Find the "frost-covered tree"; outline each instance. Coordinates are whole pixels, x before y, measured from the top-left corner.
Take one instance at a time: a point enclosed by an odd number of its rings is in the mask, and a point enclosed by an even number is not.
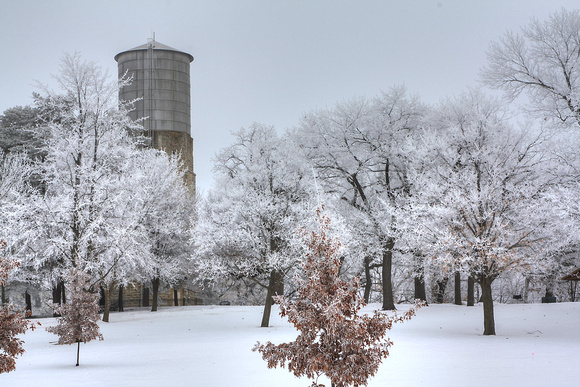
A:
[[[529,98],[530,108],[542,118],[553,120],[567,126],[580,124],[580,14],[578,10],[561,9],[548,17],[544,22],[533,18],[527,26],[522,27],[520,33],[508,32],[503,35],[498,42],[493,42],[487,52],[488,62],[482,73],[484,82],[491,87],[504,90],[507,96],[513,99],[524,93]]]
[[[29,250],[26,265],[50,273],[52,283],[60,282],[64,271],[73,266],[90,267],[95,276],[99,271],[94,268],[106,261],[100,259],[114,247],[118,219],[112,219],[116,207],[125,205],[120,202],[126,181],[120,178],[127,170],[128,160],[137,152],[135,134],[140,128],[128,118],[125,110],[129,105],[117,104],[118,87],[128,81],[111,82],[96,64],[82,60],[78,55],[65,55],[61,63],[60,74],[57,78],[61,89],[58,94],[45,89],[45,95],[38,98],[38,102],[47,113],[44,124],[48,137],[45,143],[46,158],[41,165],[45,191],[37,198],[30,229],[27,234]],[[100,267],[101,272],[107,271]]]
[[[368,378],[374,375],[382,361],[389,353],[389,347],[393,344],[385,335],[394,322],[409,320],[416,312],[412,307],[405,315],[392,317],[377,311],[371,316],[359,313],[365,303],[359,292],[359,279],[355,277],[349,281],[342,280],[338,275],[341,264],[342,247],[340,241],[331,235],[330,229],[332,225],[322,209],[318,209],[316,219],[317,229],[313,231],[301,230],[305,252],[301,260],[303,275],[297,278],[298,285],[297,300],[289,300],[282,296],[275,297],[276,302],[280,304],[280,314],[288,319],[300,333],[294,342],[275,344],[268,342],[264,344],[257,343],[253,350],[261,353],[269,368],[287,365],[288,369],[298,377],[306,376],[314,381],[311,386],[324,387],[317,382],[321,375],[327,376],[331,381],[333,387],[366,386]]]
[[[161,281],[168,283],[175,284],[188,274],[189,260],[192,254],[192,246],[191,233],[194,223],[195,209],[195,200],[192,192],[185,184],[184,171],[180,166],[180,159],[176,156],[169,156],[163,151],[149,149],[143,151],[139,158],[138,156],[140,177],[132,179],[139,194],[134,198],[131,208],[139,217],[138,221],[139,227],[145,238],[144,242],[148,248],[146,259],[142,260],[139,272],[142,278],[151,282],[153,292],[152,305],[152,311],[156,311],[158,306],[157,299]]]
[[[283,294],[285,277],[296,266],[296,259],[292,252],[291,242],[296,225],[305,216],[309,194],[305,181],[308,171],[304,171],[304,164],[295,157],[289,141],[278,136],[274,128],[255,124],[248,129],[243,129],[235,133],[235,144],[220,151],[216,159],[215,169],[218,173],[216,188],[211,191],[200,209],[194,240],[196,247],[196,267],[201,278],[212,279],[229,277],[250,279],[266,290],[266,300],[262,322],[263,327],[268,327],[273,295]]]
[[[18,257],[23,247],[21,243],[19,243],[21,235],[26,232],[26,225],[24,219],[30,215],[28,205],[30,196],[33,192],[28,182],[33,170],[30,160],[22,154],[14,152],[8,153],[0,150],[0,234],[5,245],[2,254],[11,259]],[[5,277],[1,286],[2,294],[2,303],[6,302],[5,291],[5,281]]]
[[[305,149],[307,159],[313,166],[324,190],[351,208],[345,215],[351,220],[352,226],[368,244],[364,262],[364,270],[368,275],[372,266],[381,266],[383,306],[385,310],[395,309],[392,280],[393,253],[397,250],[409,250],[405,240],[409,235],[405,221],[408,217],[406,207],[412,188],[407,172],[412,154],[411,140],[416,137],[425,108],[416,97],[409,96],[404,88],[396,87],[371,101],[361,98],[338,104],[333,108],[318,111],[305,115],[296,133],[297,142]],[[365,283],[369,284],[371,279],[365,277]]]
[[[69,288],[70,297],[68,303],[59,305],[55,303],[55,312],[61,316],[58,321],[56,326],[47,327],[46,330],[59,336],[58,344],[70,344],[77,343],[77,357],[76,366],[79,366],[80,342],[85,343],[96,339],[103,340],[98,324],[100,320],[99,309],[99,292],[95,285],[91,283],[91,276],[77,268],[71,268],[67,273],[65,278]]]
[[[549,176],[543,174],[545,152],[542,146],[542,137],[529,131],[516,129],[509,125],[498,103],[473,90],[456,99],[442,103],[431,118],[431,126],[425,134],[425,141],[431,142],[432,152],[429,161],[433,167],[425,176],[421,199],[429,216],[425,217],[425,236],[434,242],[435,249],[429,252],[435,258],[435,262],[450,274],[460,271],[474,278],[481,285],[484,314],[484,335],[495,335],[495,326],[493,308],[492,283],[502,274],[509,271],[528,271],[534,268],[540,268],[544,255],[539,251],[549,239],[550,233],[546,228],[547,208],[540,195],[550,184]]]

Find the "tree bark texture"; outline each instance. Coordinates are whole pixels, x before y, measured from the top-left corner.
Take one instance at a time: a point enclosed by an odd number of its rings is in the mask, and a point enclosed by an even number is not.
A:
[[[365,303],[369,303],[372,286],[371,270],[370,266],[371,262],[371,258],[367,256],[367,257],[364,258],[364,271],[365,275],[364,292],[364,296],[363,296]]]
[[[484,331],[483,335],[494,335],[496,334],[495,330],[494,311],[491,285],[494,279],[486,277],[480,278],[480,284],[482,292],[482,297],[484,317]]]
[[[462,305],[461,288],[461,276],[459,272],[456,272],[454,278],[454,304],[457,305]]]
[[[174,306],[179,306],[178,291],[174,287],[173,292]]]
[[[269,327],[269,322],[271,313],[271,309],[274,302],[272,297],[276,295],[283,295],[284,289],[283,277],[283,273],[277,270],[272,270],[270,275],[268,284],[266,300],[262,318],[261,327]]]
[[[468,279],[467,294],[467,306],[474,306],[475,302],[475,281],[473,277],[469,275]]]
[[[124,285],[119,285],[118,292],[118,310],[119,312],[123,312],[124,310],[124,301],[123,299]]]
[[[109,322],[110,310],[110,294],[112,285],[108,286],[106,285],[101,288],[103,292],[104,303],[103,310],[103,314],[102,321],[105,322]]]
[[[27,290],[26,292],[25,290],[25,307],[28,312],[32,312],[32,306],[31,297]]]
[[[150,306],[149,301],[149,292],[150,294],[149,288],[145,287],[144,287],[142,291],[142,306],[144,307],[148,307]]]
[[[1,287],[1,301],[2,305],[7,304],[7,301],[5,291],[5,287],[4,285],[0,285]]]
[[[77,360],[76,365],[78,368],[79,364],[80,350],[80,345],[81,341],[79,339],[77,342]]]
[[[446,277],[441,280],[437,280],[437,293],[436,302],[440,304],[442,304],[444,301],[445,290],[449,279],[450,278]]]
[[[152,298],[152,307],[151,312],[157,311],[158,307],[158,297],[159,293],[160,279],[159,277],[155,277],[152,281],[152,287],[153,291]]]
[[[393,293],[392,284],[392,264],[393,248],[396,241],[392,238],[387,238],[386,242],[383,245],[383,253],[382,274],[383,290],[382,288],[383,296],[383,301],[382,310],[396,310]]]
[[[425,285],[424,278],[422,275],[418,275],[414,277],[414,298],[419,300],[426,301],[426,290]]]

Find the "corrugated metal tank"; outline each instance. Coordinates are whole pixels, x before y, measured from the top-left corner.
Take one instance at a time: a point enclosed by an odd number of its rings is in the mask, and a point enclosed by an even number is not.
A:
[[[128,114],[133,120],[146,118],[143,124],[152,140],[152,145],[158,149],[163,149],[169,153],[176,152],[181,152],[183,164],[187,169],[187,180],[194,188],[195,182],[195,176],[193,170],[193,142],[191,132],[190,64],[193,60],[193,56],[160,43],[150,38],[148,43],[120,53],[115,56],[118,66],[118,73],[120,77],[127,72],[132,78],[132,84],[121,89],[119,95],[119,100],[130,100],[141,98],[135,105],[135,110]]]

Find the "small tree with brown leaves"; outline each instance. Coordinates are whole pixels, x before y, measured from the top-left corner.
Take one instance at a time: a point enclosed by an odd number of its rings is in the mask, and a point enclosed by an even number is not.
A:
[[[23,345],[24,341],[16,336],[25,333],[27,329],[34,329],[35,325],[30,321],[25,319],[25,311],[16,311],[13,305],[0,305],[0,373],[5,373],[15,370],[15,358],[24,353]],[[0,286],[4,286],[10,270],[18,267],[18,262],[14,260],[7,258],[2,253],[6,245],[5,241],[0,241]]]
[[[288,365],[288,369],[298,377],[306,376],[313,380],[311,387],[324,387],[317,380],[322,375],[326,375],[331,381],[333,387],[366,386],[368,378],[375,374],[384,357],[388,356],[388,350],[392,343],[385,335],[394,322],[410,319],[415,313],[415,307],[401,316],[390,317],[376,310],[372,316],[357,314],[365,304],[359,293],[359,277],[346,282],[338,277],[341,262],[340,255],[341,246],[339,241],[329,235],[330,219],[318,209],[317,213],[318,231],[302,231],[308,252],[302,261],[305,278],[298,278],[298,300],[290,301],[281,295],[274,298],[280,306],[280,314],[286,317],[301,332],[294,342],[276,345],[270,342],[265,344],[257,343],[253,349],[261,353],[269,368]]]
[[[73,268],[67,273],[66,280],[70,285],[70,303],[59,305],[55,305],[54,311],[62,316],[58,321],[58,325],[46,328],[46,330],[59,336],[58,344],[70,344],[77,343],[77,361],[76,366],[79,366],[79,362],[80,342],[85,343],[95,339],[104,340],[97,322],[100,320],[98,300],[100,298],[95,285],[90,285],[90,276],[77,268]]]

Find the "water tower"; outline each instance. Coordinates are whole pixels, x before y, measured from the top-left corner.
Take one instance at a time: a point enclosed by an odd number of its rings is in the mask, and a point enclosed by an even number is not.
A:
[[[191,134],[190,64],[193,60],[193,56],[160,43],[153,38],[145,44],[117,54],[114,59],[118,62],[118,73],[120,77],[127,72],[132,78],[132,84],[121,89],[119,93],[119,100],[130,100],[141,98],[136,104],[136,109],[129,114],[132,120],[146,118],[143,124],[152,142],[152,146],[158,149],[162,149],[169,153],[181,153],[182,162],[186,172],[186,183],[195,191],[195,176],[193,166],[193,141]]]

